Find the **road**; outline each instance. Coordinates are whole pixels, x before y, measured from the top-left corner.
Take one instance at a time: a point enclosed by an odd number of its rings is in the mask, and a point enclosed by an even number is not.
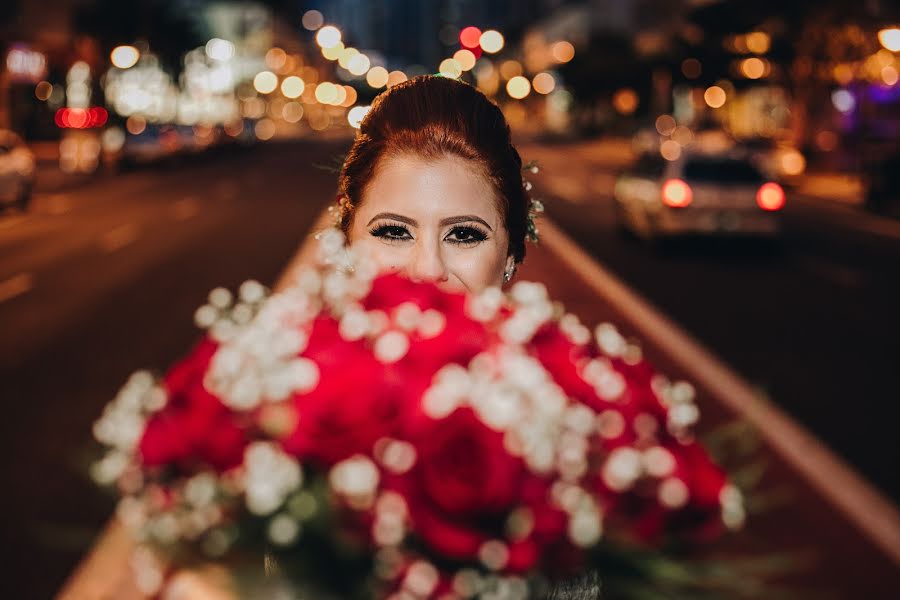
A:
[[[16,483],[0,495],[4,573],[17,573],[0,581],[0,598],[48,598],[60,586],[113,506],[84,476],[92,448],[90,434],[92,422],[132,371],[145,366],[160,371],[184,353],[198,334],[191,316],[212,288],[222,285],[233,289],[250,277],[273,284],[327,200],[334,195],[335,176],[313,165],[326,163],[343,149],[333,145],[280,145],[111,177],[64,194],[38,195],[30,215],[0,215],[0,397],[4,413],[1,426],[3,481]]]
[[[345,145],[301,143],[275,145],[105,178],[65,193],[40,195],[30,215],[0,215],[0,398],[5,413],[0,425],[3,448],[3,480],[17,483],[0,496],[5,568],[17,578],[0,583],[0,597],[49,597],[72,568],[113,505],[84,476],[91,449],[90,425],[129,374],[139,366],[161,370],[184,353],[196,335],[191,314],[214,286],[236,287],[249,277],[272,284],[334,190],[335,175],[313,165],[329,164]],[[770,398],[788,410],[893,497],[898,497],[894,432],[898,396],[894,370],[900,289],[896,275],[900,247],[893,223],[863,219],[854,210],[802,200],[789,204],[784,242],[779,250],[757,245],[689,243],[652,249],[615,234],[609,191],[614,171],[628,160],[622,153],[605,153],[588,144],[521,146],[524,157],[539,159],[544,170],[534,178],[538,191],[546,193],[549,214],[604,264],[726,360]],[[19,586],[4,595],[2,585]]]
[[[592,141],[560,144],[520,144],[523,161],[538,160],[542,170],[532,177],[536,195],[546,198],[547,213],[598,260],[733,367],[770,400],[782,406],[896,501],[900,496],[900,473],[897,469],[898,449],[895,435],[900,395],[896,369],[900,314],[900,221],[871,216],[855,207],[817,198],[789,195],[784,214],[784,232],[777,244],[754,240],[688,239],[653,247],[618,233],[611,194],[616,173],[632,161],[628,147],[617,143]]]

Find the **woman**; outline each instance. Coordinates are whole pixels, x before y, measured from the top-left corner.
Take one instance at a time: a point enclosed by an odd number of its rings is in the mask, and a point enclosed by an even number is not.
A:
[[[341,226],[348,239],[385,270],[400,271],[414,279],[435,282],[448,290],[475,292],[510,281],[524,256],[529,214],[529,201],[522,182],[522,160],[511,143],[509,128],[500,109],[473,86],[440,76],[419,76],[397,85],[376,98],[344,163],[340,177]]]

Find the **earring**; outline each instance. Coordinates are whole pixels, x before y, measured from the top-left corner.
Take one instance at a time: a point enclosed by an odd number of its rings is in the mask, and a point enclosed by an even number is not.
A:
[[[504,282],[509,283],[515,274],[516,270],[516,263],[511,263],[506,269],[504,273]]]

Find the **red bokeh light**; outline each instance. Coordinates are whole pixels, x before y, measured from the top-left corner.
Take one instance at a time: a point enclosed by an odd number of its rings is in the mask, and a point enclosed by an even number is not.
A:
[[[480,40],[482,33],[480,29],[474,26],[470,26],[465,28],[460,32],[459,39],[462,46],[471,49],[478,48],[480,45]]]

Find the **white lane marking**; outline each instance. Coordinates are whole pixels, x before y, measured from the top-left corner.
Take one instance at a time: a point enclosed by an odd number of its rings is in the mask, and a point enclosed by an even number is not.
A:
[[[102,235],[99,240],[99,244],[102,250],[108,253],[114,252],[134,242],[138,237],[138,229],[136,225],[129,223],[115,228]]]
[[[23,294],[31,290],[34,285],[34,278],[32,274],[27,272],[21,273],[0,282],[0,302],[2,302]]]
[[[196,198],[188,196],[178,201],[172,206],[172,213],[175,219],[179,221],[183,221],[191,218],[197,215],[200,211],[200,207]]]
[[[788,463],[865,535],[900,564],[900,510],[807,430],[778,408],[760,398],[746,382],[689,335],[598,263],[547,218],[541,226],[541,243],[619,313],[645,339],[656,346],[682,370],[688,378],[708,389],[715,398],[736,414],[750,422],[771,448]]]

